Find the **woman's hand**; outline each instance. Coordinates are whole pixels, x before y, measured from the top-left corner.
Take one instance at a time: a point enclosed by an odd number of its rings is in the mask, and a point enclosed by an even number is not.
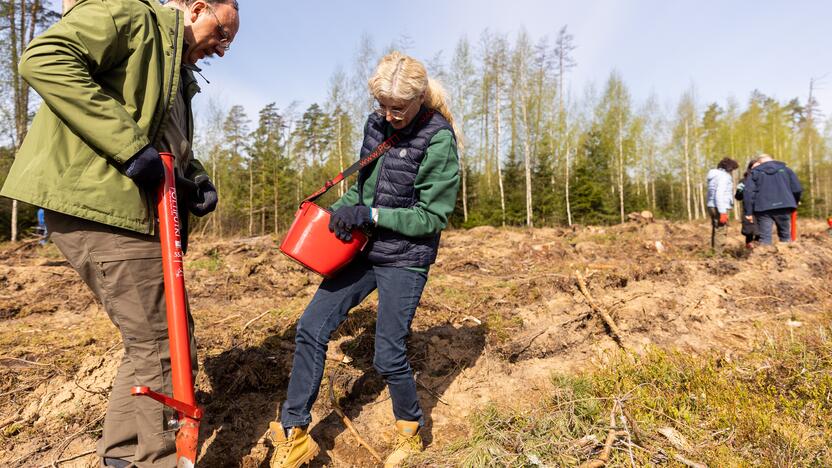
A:
[[[361,205],[355,206],[345,206],[341,207],[332,214],[329,225],[329,229],[340,239],[346,242],[351,241],[352,237],[351,231],[355,229],[361,228],[372,223],[371,211],[369,207]]]

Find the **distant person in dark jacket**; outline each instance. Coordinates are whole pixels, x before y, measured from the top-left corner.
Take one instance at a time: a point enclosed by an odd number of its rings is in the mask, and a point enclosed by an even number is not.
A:
[[[728,212],[733,208],[733,178],[731,174],[739,165],[734,159],[724,158],[718,163],[717,168],[709,170],[707,177],[708,190],[707,195],[707,207],[712,223],[711,248],[718,253],[722,251],[727,241],[727,225],[729,218]]]
[[[757,224],[754,223],[753,216],[749,219],[743,215],[741,232],[745,237],[746,247],[750,249],[754,248],[754,242],[759,242],[760,238]],[[735,198],[742,203],[744,196],[745,186],[745,182],[748,178],[750,176],[751,170],[760,164],[758,156],[749,162],[740,182],[738,183],[735,195]]]
[[[776,225],[780,242],[791,242],[791,213],[796,210],[802,194],[802,187],[795,173],[782,162],[773,160],[770,156],[764,154],[759,157],[759,164],[751,171],[750,176],[746,179],[743,197],[744,207],[744,214],[747,220],[757,222],[761,243],[767,245],[772,244],[772,226]]]

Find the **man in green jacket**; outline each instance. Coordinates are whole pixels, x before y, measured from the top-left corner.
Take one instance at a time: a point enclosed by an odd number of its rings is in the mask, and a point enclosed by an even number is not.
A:
[[[43,100],[0,194],[44,208],[54,243],[97,296],[122,336],[125,352],[113,384],[102,435],[97,451],[105,466],[175,467],[174,431],[167,425],[173,413],[151,399],[130,397],[130,388],[138,384],[171,395],[170,361],[161,257],[153,195],[163,175],[159,151],[173,152],[178,176],[192,180],[198,188],[184,203],[198,217],[214,210],[218,196],[202,165],[192,156],[193,126],[191,99],[199,89],[193,74],[200,59],[225,55],[239,28],[237,0],[179,0],[160,5],[157,0],[80,0],[54,25],[32,42],[21,58],[20,73]],[[192,341],[192,362],[196,370],[195,346]]]

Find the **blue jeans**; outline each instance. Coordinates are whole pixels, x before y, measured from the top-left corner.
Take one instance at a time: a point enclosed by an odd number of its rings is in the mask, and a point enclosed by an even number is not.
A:
[[[397,420],[416,421],[423,425],[423,415],[418,400],[415,381],[406,353],[406,339],[428,275],[404,268],[374,266],[361,257],[355,260],[333,278],[324,280],[297,323],[296,346],[287,394],[281,413],[281,423],[284,428],[307,426],[311,421],[311,408],[317,397],[323,373],[328,345],[331,335],[346,318],[349,311],[376,289],[379,293],[375,340],[374,368],[385,378],[392,401],[394,415]]]
[[[783,208],[754,213],[755,220],[758,224],[760,240],[761,244],[772,245],[772,227],[776,224],[779,240],[782,242],[791,242],[791,216],[794,208]]]

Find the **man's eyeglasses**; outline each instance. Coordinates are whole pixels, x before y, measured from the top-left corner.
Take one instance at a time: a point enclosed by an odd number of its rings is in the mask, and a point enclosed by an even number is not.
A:
[[[392,119],[398,121],[404,120],[405,116],[410,109],[413,105],[419,99],[414,99],[403,109],[394,108],[383,106],[377,100],[376,102],[375,113],[382,117],[386,117],[389,114]]]
[[[230,50],[230,38],[224,26],[220,21],[213,9],[209,6],[205,6],[215,19],[220,37],[220,43],[224,50],[226,51]]]

